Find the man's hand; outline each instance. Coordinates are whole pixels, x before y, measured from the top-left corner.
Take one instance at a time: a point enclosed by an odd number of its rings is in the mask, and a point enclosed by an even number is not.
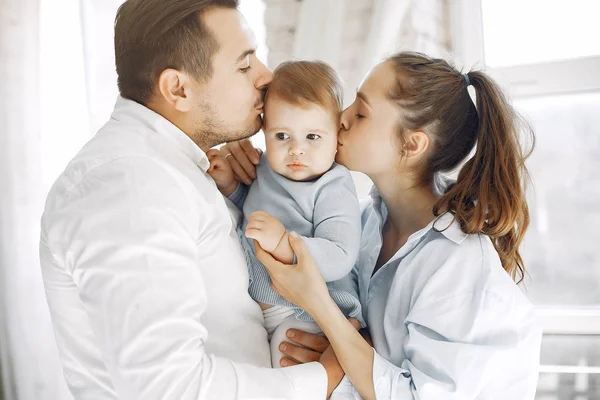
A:
[[[259,162],[263,151],[259,149],[255,149],[249,139],[245,139],[238,141],[228,143],[221,147],[220,150],[223,157],[225,157],[233,169],[235,177],[238,181],[243,182],[247,185],[250,185],[254,179],[256,179],[256,166]]]
[[[288,338],[302,345],[298,346],[287,342],[282,342],[279,348],[287,357],[282,358],[280,362],[281,366],[285,367],[304,363],[317,361],[322,364],[326,371],[328,379],[327,398],[329,398],[335,388],[339,385],[345,374],[335,355],[334,351],[326,337],[296,330],[288,330]]]
[[[233,193],[237,187],[238,182],[235,178],[233,171],[228,161],[224,158],[219,150],[212,149],[207,152],[207,156],[210,162],[210,166],[207,172],[212,177],[221,193],[227,197]]]
[[[321,363],[326,369],[328,378],[328,397],[339,384],[345,375],[329,342],[325,336],[310,333],[294,329],[289,329],[286,335],[288,339],[298,344],[298,345],[286,342],[280,343],[279,350],[287,356],[280,360],[280,365],[284,367],[310,362],[317,361]],[[348,319],[354,327],[358,330],[360,326],[359,322],[353,318]]]
[[[278,219],[263,211],[255,211],[249,217],[245,233],[246,237],[254,239],[259,243],[262,248],[270,253],[274,253],[282,240],[286,235],[286,231],[284,226]]]
[[[363,328],[365,329],[360,329],[359,332],[361,335],[370,346],[373,347],[373,342],[368,328]]]

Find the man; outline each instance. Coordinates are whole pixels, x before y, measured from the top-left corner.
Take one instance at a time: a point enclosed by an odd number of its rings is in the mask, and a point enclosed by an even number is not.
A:
[[[273,77],[270,71],[256,58],[254,36],[237,8],[237,0],[127,0],[118,11],[115,28],[116,64],[120,94],[112,118],[71,162],[50,191],[42,221],[40,255],[46,291],[66,380],[75,399],[319,399],[331,392],[343,374],[329,351],[320,361],[282,369],[271,369],[268,343],[259,306],[247,294],[247,266],[226,204],[207,172],[209,162],[205,153],[217,144],[251,136],[260,129],[264,90]]]

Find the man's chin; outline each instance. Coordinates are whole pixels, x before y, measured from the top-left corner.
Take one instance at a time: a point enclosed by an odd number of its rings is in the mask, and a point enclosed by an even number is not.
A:
[[[263,123],[263,121],[261,115],[259,114],[255,120],[252,126],[248,130],[246,135],[245,138],[248,138],[253,136],[261,130]]]
[[[246,139],[251,137],[258,133],[262,127],[262,119],[259,115],[252,125],[244,130],[239,130],[236,134],[232,134],[227,142],[231,142]]]

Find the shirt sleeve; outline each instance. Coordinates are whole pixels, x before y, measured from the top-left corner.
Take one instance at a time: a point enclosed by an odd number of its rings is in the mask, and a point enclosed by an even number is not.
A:
[[[530,324],[516,316],[522,312],[512,308],[512,301],[485,290],[448,296],[436,302],[420,303],[418,299],[405,322],[409,337],[402,346],[406,357],[398,367],[374,352],[373,379],[377,399],[431,399],[466,400],[480,398],[490,390],[499,374],[513,374],[515,384],[509,387],[501,387],[499,391],[508,398],[533,399],[536,387],[538,354],[541,332],[535,324]],[[515,365],[515,360],[522,360],[522,365]]]
[[[202,218],[190,218],[202,204],[192,204],[167,168],[150,159],[138,156],[116,160],[92,170],[71,192],[58,213],[65,227],[65,264],[71,271],[110,377],[119,398],[196,400],[207,399],[290,399],[325,398],[327,381],[323,367],[317,363],[306,364],[298,368],[272,369],[240,364],[207,352],[204,344],[210,334],[202,322],[202,316],[209,300],[205,294],[205,284],[198,262],[196,237]]]
[[[350,173],[346,171],[344,175],[329,183],[324,185],[316,199],[313,219],[314,229],[313,237],[303,237],[309,251],[320,270],[326,282],[336,281],[345,277],[352,269],[356,261],[360,244],[361,224],[360,209],[355,189]]]
[[[241,212],[244,203],[249,191],[249,186],[244,184],[240,182],[234,192],[229,195],[228,198]]]

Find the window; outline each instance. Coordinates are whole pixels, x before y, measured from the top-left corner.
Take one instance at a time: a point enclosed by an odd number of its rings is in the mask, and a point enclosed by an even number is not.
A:
[[[543,0],[482,0],[482,20],[485,61],[487,66],[495,68],[573,59],[596,56],[600,56],[600,26],[597,22],[597,17],[600,12],[600,3],[594,0],[555,1],[550,3]]]
[[[467,66],[486,66],[490,74],[506,87],[515,98],[546,94],[569,93],[593,90],[600,90],[600,57],[600,27],[595,18],[600,12],[600,3],[593,0],[548,1],[538,0],[460,0],[454,4],[454,45],[459,59]]]
[[[512,99],[514,106],[531,122],[536,134],[536,148],[528,163],[533,183],[528,194],[532,222],[521,248],[529,275],[526,280],[526,293],[538,309],[544,328],[541,360],[542,364],[537,398],[550,400],[599,398],[600,358],[597,350],[600,337],[600,211],[600,59],[600,27],[595,18],[600,13],[600,3],[592,0],[549,1],[535,0],[461,0],[453,4],[455,51],[465,70],[472,67],[482,67],[502,85]]]

